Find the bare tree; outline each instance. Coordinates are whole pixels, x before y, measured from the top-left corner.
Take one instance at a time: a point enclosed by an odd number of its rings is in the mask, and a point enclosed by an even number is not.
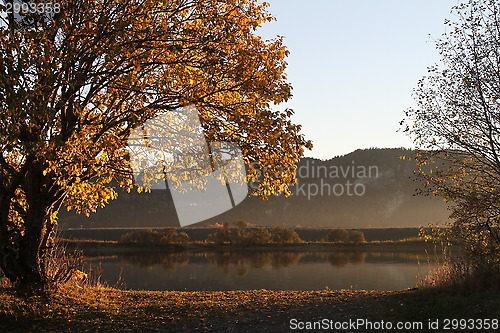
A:
[[[415,91],[417,107],[408,110],[403,125],[420,150],[417,155],[420,176],[426,181],[427,190],[452,203],[452,227],[447,235],[466,247],[474,259],[485,262],[498,262],[500,251],[499,227],[500,223],[500,36],[500,5],[496,0],[471,0],[452,9],[456,19],[445,21],[450,30],[435,42],[442,57],[441,62],[429,68],[428,75],[420,80]]]

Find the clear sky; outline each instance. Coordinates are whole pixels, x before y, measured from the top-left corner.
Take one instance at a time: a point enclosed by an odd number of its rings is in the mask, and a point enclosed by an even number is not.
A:
[[[427,67],[439,61],[439,55],[432,40],[440,37],[445,30],[444,19],[453,17],[450,13],[451,7],[458,4],[458,0],[291,0],[267,0],[270,5],[269,10],[278,20],[266,25],[257,32],[267,38],[282,34],[291,53],[288,59],[288,77],[294,88],[292,100],[278,107],[289,107],[295,110],[294,122],[303,125],[303,132],[314,144],[313,151],[306,152],[306,156],[328,159],[338,155],[343,155],[360,148],[412,147],[411,141],[402,133],[398,132],[399,122],[404,116],[404,110],[413,105],[412,91],[421,77],[426,74]]]

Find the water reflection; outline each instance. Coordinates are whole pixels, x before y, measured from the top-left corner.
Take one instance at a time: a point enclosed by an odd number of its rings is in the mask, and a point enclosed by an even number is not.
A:
[[[345,251],[308,252],[288,251],[207,251],[201,252],[152,253],[133,253],[104,257],[87,257],[90,265],[98,264],[102,266],[102,279],[112,285],[121,278],[129,289],[170,290],[239,290],[260,289],[283,290],[316,290],[328,287],[332,289],[353,289],[394,290],[414,287],[420,278],[435,266],[442,256],[438,254],[430,254],[423,252],[379,252]]]
[[[154,252],[149,253],[141,253],[123,254],[115,257],[119,258],[122,263],[129,265],[137,266],[145,269],[149,271],[153,270],[154,266],[159,266],[164,269],[170,271],[176,271],[178,266],[188,265],[190,259],[190,255],[186,252],[162,253]]]
[[[211,253],[204,253],[203,256],[209,263],[213,263],[226,271],[232,266],[237,267],[241,267],[262,268],[270,265],[273,268],[282,268],[297,264],[304,253],[300,252],[213,252]]]
[[[305,252],[285,251],[279,252],[259,251],[255,252],[243,251],[222,251],[194,253],[186,252],[164,253],[153,252],[151,253],[128,253],[105,257],[88,257],[89,260],[94,261],[113,258],[119,259],[123,264],[137,266],[151,271],[156,265],[170,271],[174,271],[180,266],[188,265],[191,262],[195,263],[204,262],[211,263],[227,272],[230,267],[240,267],[263,268],[268,266],[277,269],[284,268],[298,264],[301,262],[327,262],[336,267],[343,267],[350,264],[355,265],[363,264],[368,260],[370,262],[384,262],[388,261],[406,262],[421,261],[425,262],[430,260],[434,262],[443,256],[436,254],[430,254],[423,252],[375,252],[353,251],[318,252]]]

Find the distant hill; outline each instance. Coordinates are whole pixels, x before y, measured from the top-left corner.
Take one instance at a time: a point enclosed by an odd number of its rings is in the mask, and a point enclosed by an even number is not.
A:
[[[303,158],[298,165],[298,182],[293,188],[293,195],[288,198],[281,196],[271,196],[267,201],[250,196],[235,208],[218,216],[202,222],[198,225],[208,225],[221,222],[242,220],[259,225],[278,225],[312,227],[325,227],[329,226],[359,228],[414,227],[446,219],[449,213],[444,202],[436,198],[413,195],[421,184],[413,179],[414,162],[402,159],[398,156],[411,156],[414,152],[404,149],[368,149],[360,150],[325,161],[311,158]],[[113,228],[178,226],[177,216],[169,191],[161,190],[154,190],[150,193],[120,193],[119,198],[89,217],[77,215],[71,212],[61,212],[60,217],[61,228]]]

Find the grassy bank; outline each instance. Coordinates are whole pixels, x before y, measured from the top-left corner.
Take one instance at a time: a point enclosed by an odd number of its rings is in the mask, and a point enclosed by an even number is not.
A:
[[[105,240],[111,240],[118,241],[123,234],[140,230],[146,230],[149,228],[116,228],[100,229],[84,228],[82,229],[64,229],[60,230],[61,238]],[[418,237],[420,229],[416,228],[384,228],[356,229],[363,232],[367,241],[394,241],[414,237]],[[309,242],[319,241],[336,228],[312,228],[299,227],[295,228],[289,228],[296,232],[302,240]],[[209,227],[204,228],[177,228],[178,231],[187,233],[191,241],[202,241],[207,239],[208,235],[216,232],[220,228]],[[165,228],[151,228],[155,230],[162,230]]]
[[[266,290],[214,292],[177,292],[125,291],[108,288],[83,288],[68,286],[46,294],[28,295],[8,289],[0,289],[0,332],[65,332],[69,331],[114,332],[132,331],[153,332],[288,332],[291,318],[295,318],[301,321],[314,321],[326,318],[336,321],[344,321],[362,319],[392,321],[419,321],[426,322],[430,319],[441,318],[498,318],[500,309],[496,295],[464,295],[445,289],[423,289],[392,292],[352,291],[271,291]]]
[[[62,240],[63,244],[69,249],[78,249],[87,252],[98,252],[103,254],[120,253],[145,252],[156,251],[154,252],[198,251],[223,251],[234,250],[257,251],[302,251],[306,252],[317,251],[389,251],[426,251],[434,253],[442,253],[442,248],[432,243],[421,240],[412,240],[390,241],[380,242],[376,241],[356,244],[352,243],[336,243],[314,242],[307,242],[295,244],[275,244],[253,245],[229,244],[220,244],[201,242],[194,242],[182,245],[156,246],[158,247],[146,246],[127,246],[114,241],[76,240]]]

